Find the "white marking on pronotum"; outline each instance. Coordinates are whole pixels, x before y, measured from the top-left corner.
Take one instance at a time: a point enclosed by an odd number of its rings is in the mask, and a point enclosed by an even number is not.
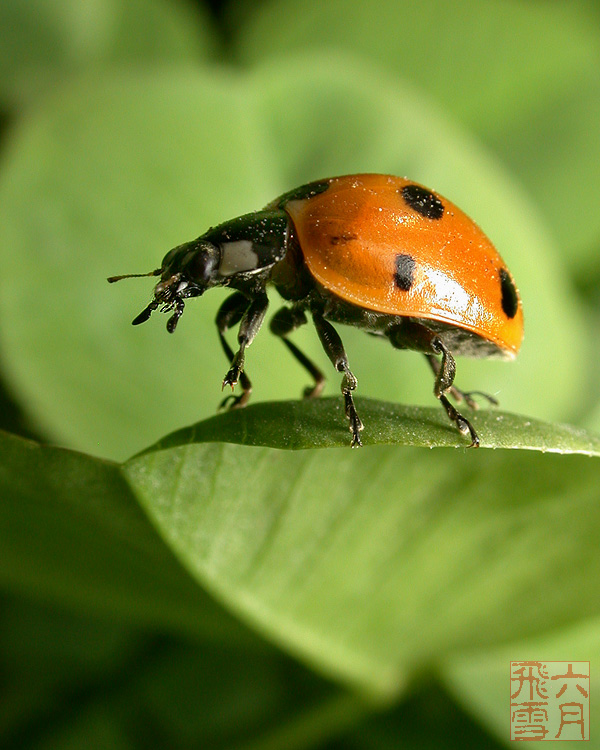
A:
[[[255,270],[258,266],[259,262],[258,256],[254,249],[252,241],[248,240],[240,240],[221,244],[222,256],[219,268],[219,275],[224,276],[228,276],[240,272]]]

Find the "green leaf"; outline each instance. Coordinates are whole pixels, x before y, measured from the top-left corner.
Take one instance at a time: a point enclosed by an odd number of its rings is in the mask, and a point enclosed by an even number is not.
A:
[[[155,269],[168,249],[205,231],[208,226],[257,208],[288,188],[323,175],[369,171],[408,174],[448,195],[478,220],[495,242],[516,277],[524,300],[526,339],[517,362],[459,361],[457,386],[487,391],[499,397],[505,409],[551,420],[566,419],[577,410],[583,389],[588,353],[579,308],[564,280],[564,271],[534,207],[486,153],[414,92],[352,58],[314,56],[279,59],[247,75],[213,70],[124,73],[90,78],[64,90],[16,127],[4,153],[0,181],[0,275],[5,281],[0,290],[0,350],[3,372],[35,425],[59,442],[121,460],[181,426],[214,414],[221,397],[220,385],[226,366],[212,321],[225,293],[220,290],[188,305],[175,337],[167,337],[157,315],[147,325],[132,329],[130,322],[147,303],[152,280],[129,280],[109,288],[106,276]],[[397,352],[355,329],[341,331],[353,370],[360,381],[359,394],[403,403],[432,404],[431,381],[423,377],[425,364],[420,354]],[[257,401],[291,398],[302,391],[307,377],[265,329],[254,343],[246,361]],[[312,329],[295,332],[294,339],[330,376],[330,392],[339,392],[339,383]]]
[[[298,447],[306,445],[300,421],[305,417],[317,444],[335,419],[343,424],[342,410],[327,402],[316,405],[276,405],[282,414],[269,428],[277,410],[264,406],[216,419],[167,439],[162,446],[129,460],[124,469],[132,488],[177,556],[197,580],[237,615],[285,649],[330,675],[380,696],[394,695],[405,683],[408,674],[460,648],[487,645],[554,626],[599,613],[598,598],[582,595],[600,584],[600,564],[595,550],[600,523],[597,495],[600,468],[587,455],[598,455],[599,439],[567,428],[550,427],[498,414],[511,425],[513,445],[534,447],[545,453],[518,451],[428,451],[388,446],[363,450],[289,451],[196,441],[212,438]],[[437,444],[449,444],[434,414],[418,412],[420,435]],[[390,432],[390,419],[383,404],[361,403],[375,434]],[[400,427],[415,428],[415,413],[399,411]],[[343,443],[344,429],[333,427],[334,437],[325,444]],[[552,456],[549,451],[581,451],[585,456]],[[487,415],[490,431],[486,438],[494,445],[493,416]],[[537,596],[523,599],[523,592],[533,590]],[[522,437],[531,428],[533,440]],[[449,429],[451,444],[459,442]]]
[[[162,439],[144,453],[192,444],[218,441],[222,442],[287,449],[327,448],[348,446],[350,441],[342,397],[325,399],[256,404],[241,410],[233,410],[180,430]],[[462,438],[440,407],[409,407],[362,398],[354,400],[366,430],[361,435],[364,445],[385,445],[435,447],[469,447],[469,438]],[[537,420],[494,410],[467,414],[480,437],[481,447],[530,450],[552,453],[600,456],[600,436],[569,425],[548,424]]]
[[[129,0],[126,4],[109,0],[43,0],[4,0],[0,5],[0,99],[5,107],[24,104],[56,87],[63,79],[71,75],[117,64],[151,64],[198,60],[205,56],[214,46],[208,15],[199,4],[193,5],[185,0],[170,3],[166,0]]]
[[[476,416],[478,429],[489,428],[488,445],[499,434],[497,445],[526,445],[522,433],[530,430],[529,446],[545,451],[430,451],[392,446],[288,451],[234,444],[191,442],[201,437],[228,440],[244,434],[269,443],[277,427],[282,445],[306,417],[314,433],[332,431],[337,442],[346,438],[339,400],[256,406],[208,421],[193,434],[175,436],[122,466],[0,434],[0,568],[3,588],[58,601],[130,623],[190,633],[207,640],[252,645],[252,639],[202,591],[208,591],[230,611],[291,654],[340,681],[380,699],[396,698],[412,676],[458,652],[540,632],[599,615],[598,598],[584,595],[599,588],[600,570],[596,549],[600,518],[597,500],[598,465],[587,456],[552,456],[551,450],[598,454],[598,440],[571,428],[551,427],[493,412]],[[460,442],[440,411],[404,411],[362,399],[359,405],[375,434],[391,436],[394,420],[418,429],[422,438],[439,445]],[[330,705],[315,706],[304,719],[292,720],[288,731],[294,736],[327,736],[369,710],[360,700],[333,697]],[[162,537],[200,585],[195,585],[174,562],[138,508],[133,496],[142,503]]]
[[[125,620],[131,624],[168,628],[212,639],[251,641],[243,630],[202,592],[174,560],[142,512],[116,464],[60,449],[39,445],[0,432],[0,585],[6,590],[18,592],[50,601],[61,601],[71,606]]]

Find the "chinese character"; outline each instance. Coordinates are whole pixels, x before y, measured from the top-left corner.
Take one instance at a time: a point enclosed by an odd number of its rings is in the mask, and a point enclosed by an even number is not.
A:
[[[553,680],[564,679],[566,680],[573,679],[590,680],[589,675],[579,674],[572,673],[572,663],[569,663],[566,674],[554,675],[550,678]],[[582,686],[577,683],[575,687],[585,698],[589,698],[589,693]],[[557,698],[561,697],[567,689],[568,684],[566,681],[562,687],[556,695]]]
[[[556,736],[557,740],[559,738],[564,726],[571,724],[578,724],[580,727],[582,739],[585,739],[583,711],[583,704],[577,703],[564,703],[559,705],[561,716],[561,720],[559,730]],[[569,716],[575,716],[578,718],[572,719],[565,718]],[[577,707],[577,710],[566,710]]]
[[[511,721],[513,725],[513,738],[516,740],[536,739],[543,740],[548,732],[548,730],[545,725],[548,721],[548,715],[545,703],[531,701],[522,703],[513,703],[510,705],[518,707],[512,712]]]
[[[544,663],[535,661],[526,661],[522,662],[513,662],[511,666],[511,682],[518,681],[518,686],[515,693],[511,694],[511,699],[514,700],[519,696],[523,687],[527,682],[529,687],[529,700],[532,701],[536,697],[546,700],[548,699],[548,695],[546,691],[545,684],[548,679],[548,675]]]

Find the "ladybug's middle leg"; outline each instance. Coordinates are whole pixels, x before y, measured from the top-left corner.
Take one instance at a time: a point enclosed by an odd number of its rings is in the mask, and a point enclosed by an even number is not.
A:
[[[314,380],[314,385],[306,388],[303,394],[304,398],[316,398],[321,394],[325,384],[325,377],[319,368],[291,341],[286,337],[291,333],[302,325],[307,323],[306,315],[302,309],[296,308],[283,307],[272,318],[270,324],[270,329],[272,333],[280,338],[292,354],[303,367],[307,370]]]
[[[352,447],[358,447],[362,445],[359,432],[363,430],[363,425],[359,417],[354,404],[352,393],[357,387],[357,379],[350,370],[347,357],[340,337],[332,325],[319,312],[313,311],[312,315],[315,326],[321,342],[324,349],[337,371],[344,373],[341,388],[345,403],[345,412],[349,422],[349,428],[352,435]]]

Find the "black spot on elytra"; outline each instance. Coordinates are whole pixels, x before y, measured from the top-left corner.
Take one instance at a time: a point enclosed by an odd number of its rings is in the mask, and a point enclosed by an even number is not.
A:
[[[504,312],[509,319],[515,318],[518,308],[518,295],[511,277],[507,270],[501,267],[499,274],[500,275],[501,293],[501,305]]]
[[[357,239],[357,235],[348,233],[344,233],[340,235],[330,236],[330,244],[333,245],[345,244],[349,242]]]
[[[402,188],[400,192],[407,205],[421,215],[426,218],[434,220],[438,220],[442,218],[444,211],[444,206],[441,200],[429,190],[414,184],[409,184]]]
[[[414,273],[416,266],[415,260],[411,255],[405,254],[397,254],[395,261],[396,270],[394,276],[394,280],[397,287],[403,291],[408,291],[412,286],[414,279]]]

